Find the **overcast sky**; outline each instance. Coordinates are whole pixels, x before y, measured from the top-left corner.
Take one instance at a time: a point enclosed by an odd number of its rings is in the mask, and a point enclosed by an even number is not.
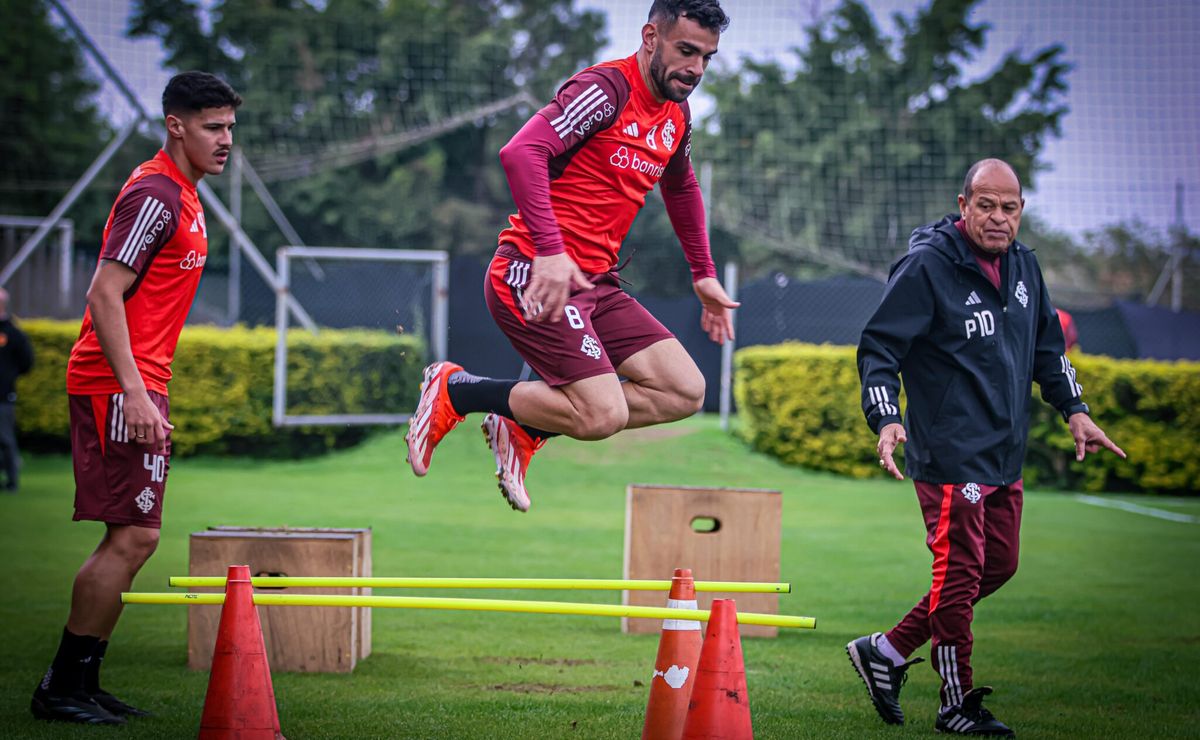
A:
[[[1200,1],[1181,0],[984,0],[972,18],[993,25],[985,55],[972,70],[982,74],[995,64],[1003,52],[1014,47],[1030,51],[1052,43],[1063,43],[1075,68],[1070,75],[1070,114],[1065,118],[1062,138],[1049,141],[1045,157],[1053,169],[1038,178],[1036,191],[1029,193],[1029,209],[1061,228],[1074,232],[1136,216],[1156,226],[1169,224],[1175,216],[1175,182],[1185,183],[1185,221],[1193,231],[1200,231]],[[734,23],[722,38],[720,57],[729,62],[744,55],[781,58],[804,37],[802,31],[816,13],[835,7],[833,0],[723,0]],[[167,75],[161,70],[162,51],[155,42],[131,42],[122,38],[130,0],[65,0],[67,5],[153,111]],[[649,2],[645,0],[582,0],[581,4],[608,12],[610,45],[602,56],[617,57],[634,51]],[[919,4],[913,0],[872,0],[868,3],[885,29],[893,12],[911,13]]]

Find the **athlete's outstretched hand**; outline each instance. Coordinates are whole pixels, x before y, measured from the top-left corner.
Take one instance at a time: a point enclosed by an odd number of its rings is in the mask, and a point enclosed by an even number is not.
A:
[[[1077,461],[1082,461],[1087,453],[1096,453],[1102,448],[1106,448],[1123,459],[1127,457],[1125,452],[1109,439],[1102,429],[1100,429],[1086,413],[1077,413],[1070,416],[1068,421],[1070,430],[1075,440]]]
[[[524,292],[522,298],[522,309],[527,320],[556,323],[562,319],[562,311],[567,302],[572,288],[576,287],[583,290],[592,290],[594,286],[570,257],[565,252],[548,256],[536,256],[532,263],[532,276],[528,287]]]
[[[701,322],[702,329],[706,332],[711,340],[719,344],[734,338],[732,318],[732,310],[740,306],[739,302],[731,300],[717,279],[711,276],[695,281],[693,288],[702,305]]]
[[[896,423],[886,424],[880,431],[877,451],[879,455],[879,464],[884,470],[898,480],[903,480],[904,476],[897,466],[892,456],[895,449],[899,444],[907,441],[905,430],[902,424]]]

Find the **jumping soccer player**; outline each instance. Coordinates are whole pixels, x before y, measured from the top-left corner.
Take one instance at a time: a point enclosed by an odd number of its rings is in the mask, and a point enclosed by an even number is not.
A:
[[[105,227],[98,265],[90,286],[80,334],[70,354],[67,373],[72,449],[76,487],[74,519],[105,522],[106,534],[75,577],[68,620],[55,658],[33,695],[31,710],[38,718],[90,724],[119,724],[147,712],[124,703],[100,687],[99,672],[111,635],[122,612],[120,596],[157,547],[171,446],[167,386],[178,339],[196,292],[207,255],[207,229],[195,184],[204,176],[221,174],[231,152],[235,113],[242,99],[224,81],[204,72],[187,72],[172,77],[162,95],[167,135],[163,149],[132,172],[117,198]]]
[[[991,158],[971,166],[958,199],[960,213],[913,231],[908,252],[894,265],[880,305],[864,329],[858,350],[863,407],[868,423],[877,434],[880,468],[903,480],[891,454],[904,441],[906,472],[914,481],[934,557],[931,589],[891,631],[857,638],[845,647],[880,716],[890,725],[904,722],[898,698],[908,667],[922,660],[908,657],[932,638],[932,665],[942,678],[941,705],[934,728],[952,734],[1012,736],[1012,731],[981,705],[990,687],[974,687],[971,663],[973,606],[998,589],[1016,573],[1023,494],[1022,475],[1032,381],[1039,383],[1043,398],[1063,415],[1075,440],[1077,461],[1102,448],[1126,456],[1091,419],[1066,352],[1062,330],[1033,253],[1016,239],[1024,204],[1020,182],[1011,165]],[[898,402],[902,378],[909,402],[902,424]]]
[[[436,444],[470,412],[488,412],[482,426],[496,461],[500,489],[514,510],[527,511],[531,503],[523,481],[530,458],[548,437],[563,434],[583,440],[599,440],[624,430],[687,418],[703,406],[704,378],[679,341],[620,286],[617,270],[619,248],[648,193],[657,183],[690,267],[701,309],[701,325],[717,344],[732,338],[731,301],[716,278],[706,231],[702,196],[690,162],[692,124],[687,99],[699,83],[729,21],[716,0],[655,0],[641,34],[641,47],[634,55],[588,68],[564,83],[551,103],[535,114],[499,153],[519,210],[502,233],[485,282],[485,297],[495,321],[541,380],[521,382],[477,377],[448,361],[426,367],[421,397],[407,435],[409,461],[416,476],[426,475]]]

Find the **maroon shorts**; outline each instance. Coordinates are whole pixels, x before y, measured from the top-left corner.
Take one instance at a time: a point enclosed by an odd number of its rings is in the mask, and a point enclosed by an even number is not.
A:
[[[615,372],[625,360],[645,348],[674,336],[642,306],[622,289],[615,272],[592,274],[588,277],[595,287],[590,291],[573,288],[561,320],[555,323],[526,321],[520,308],[521,296],[531,276],[531,262],[514,247],[501,244],[492,260],[485,281],[485,297],[494,319],[520,355],[545,382],[552,386],[563,386],[582,379]]]
[[[70,395],[70,428],[76,488],[74,520],[94,520],[112,524],[132,525],[160,529],[165,486],[170,458],[170,438],[165,454],[156,453],[148,447],[130,440],[123,413],[124,393],[101,395]],[[148,395],[163,416],[169,420],[168,397],[149,390]]]

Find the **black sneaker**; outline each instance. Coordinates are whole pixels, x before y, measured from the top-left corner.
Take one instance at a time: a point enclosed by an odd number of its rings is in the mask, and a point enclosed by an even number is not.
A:
[[[882,633],[877,632],[857,639],[847,644],[845,648],[851,662],[865,684],[875,708],[880,716],[886,723],[899,725],[904,723],[904,715],[898,701],[901,688],[907,679],[907,671],[910,666],[923,662],[923,658],[915,658],[898,667],[894,665],[875,645]]]
[[[86,724],[120,725],[126,722],[124,718],[111,713],[100,705],[89,696],[80,691],[65,695],[55,695],[39,687],[34,693],[31,703],[31,711],[36,718],[41,719]]]
[[[970,735],[995,736],[1015,738],[1015,733],[1008,727],[994,717],[991,712],[982,706],[982,699],[993,692],[992,687],[977,687],[967,693],[960,704],[941,710],[935,723],[935,731],[948,733]]]
[[[89,694],[90,698],[111,714],[118,717],[146,717],[153,716],[151,712],[135,707],[124,702],[110,693],[101,689]]]

